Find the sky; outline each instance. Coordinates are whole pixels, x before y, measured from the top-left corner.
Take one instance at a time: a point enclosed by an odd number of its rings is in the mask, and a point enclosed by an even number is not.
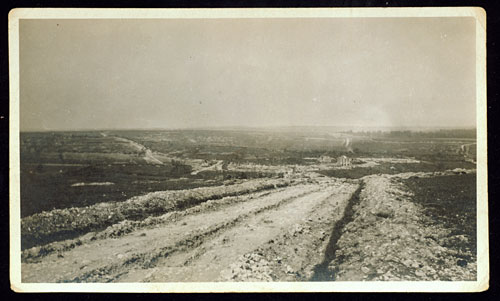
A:
[[[49,130],[163,128],[318,126],[409,127],[475,127],[475,23],[473,18],[449,18],[321,18],[299,19],[171,19],[139,20],[135,19],[95,20],[20,20],[20,131]]]

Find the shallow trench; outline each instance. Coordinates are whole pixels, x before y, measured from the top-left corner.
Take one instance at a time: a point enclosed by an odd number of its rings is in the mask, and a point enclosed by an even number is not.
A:
[[[335,259],[335,254],[338,248],[337,243],[341,236],[343,228],[349,223],[353,220],[354,211],[353,207],[359,203],[360,199],[359,197],[360,193],[364,187],[364,183],[365,182],[361,181],[359,186],[355,192],[354,192],[349,200],[345,209],[343,217],[336,223],[333,229],[328,243],[326,247],[323,261],[319,264],[314,267],[313,271],[313,275],[309,281],[335,281],[335,274],[332,274],[328,267],[330,263]]]

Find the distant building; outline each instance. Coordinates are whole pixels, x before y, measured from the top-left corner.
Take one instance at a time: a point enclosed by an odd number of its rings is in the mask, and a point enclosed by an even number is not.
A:
[[[348,156],[343,155],[341,156],[337,159],[337,164],[341,166],[351,166],[352,162],[352,159],[347,157]]]
[[[463,146],[462,144],[460,149],[462,154],[466,155],[469,154],[470,150],[470,144],[464,144]]]

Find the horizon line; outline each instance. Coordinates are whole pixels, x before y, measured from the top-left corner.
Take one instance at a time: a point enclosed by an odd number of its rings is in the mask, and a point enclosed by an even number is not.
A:
[[[428,126],[373,126],[351,125],[347,126],[341,125],[273,125],[271,126],[208,126],[204,127],[200,126],[194,127],[155,127],[133,128],[85,128],[63,129],[20,129],[19,132],[74,132],[87,131],[91,132],[106,131],[164,131],[187,130],[256,130],[283,129],[304,128],[302,129],[321,128],[335,128],[339,131],[359,130],[365,130],[374,129],[378,130],[383,129],[389,130],[391,129],[395,130],[402,129],[418,131],[424,129],[428,130],[431,129],[438,130],[442,129],[459,130],[466,129],[468,130],[477,129],[477,126]]]

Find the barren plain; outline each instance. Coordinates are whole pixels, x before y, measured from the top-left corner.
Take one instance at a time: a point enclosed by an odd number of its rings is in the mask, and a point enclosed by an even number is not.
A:
[[[246,130],[182,130],[176,131],[121,131],[21,133],[21,202],[22,282],[167,282],[258,281],[471,280],[476,280],[476,200],[475,150],[461,147],[475,142],[473,131],[358,133],[322,131]]]

